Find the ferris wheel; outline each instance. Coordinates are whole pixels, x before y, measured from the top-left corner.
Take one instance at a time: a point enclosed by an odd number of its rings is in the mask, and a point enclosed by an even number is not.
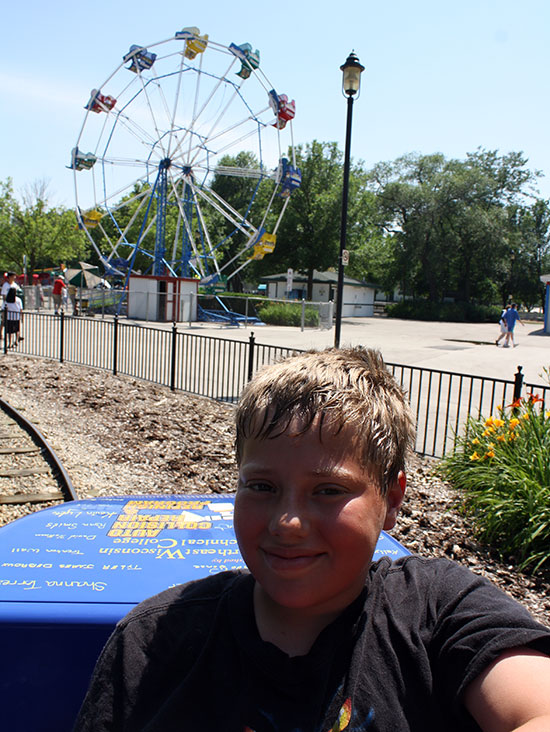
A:
[[[96,89],[91,91],[82,125],[68,165],[73,170],[77,218],[109,274],[128,276],[132,272],[199,278],[204,285],[230,279],[251,261],[274,251],[277,230],[291,194],[302,182],[296,164],[292,134],[295,102],[275,88],[261,68],[260,55],[249,43],[221,45],[193,26],[176,32],[171,38],[146,46],[132,45],[114,72]]]

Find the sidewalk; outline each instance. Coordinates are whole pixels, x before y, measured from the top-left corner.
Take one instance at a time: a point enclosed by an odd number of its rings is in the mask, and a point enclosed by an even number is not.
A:
[[[543,333],[543,322],[524,321],[524,325],[517,324],[515,330],[516,348],[496,348],[495,341],[499,334],[499,324],[446,323],[400,320],[374,316],[370,318],[351,318],[342,320],[341,345],[362,345],[379,349],[387,362],[507,380],[512,380],[518,366],[522,366],[526,383],[546,384],[543,374],[543,367],[550,368],[550,335]],[[247,340],[253,331],[257,343],[303,349],[328,347],[334,344],[334,330],[317,330],[275,326],[221,327],[215,324],[198,322],[191,325],[184,323],[178,324],[178,330],[241,341]]]

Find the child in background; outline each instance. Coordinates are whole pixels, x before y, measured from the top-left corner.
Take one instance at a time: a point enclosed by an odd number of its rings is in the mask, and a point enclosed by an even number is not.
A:
[[[4,326],[5,315],[4,310],[6,297],[12,287],[16,287],[16,273],[11,271],[4,274],[4,280],[0,289],[0,339],[2,338]]]
[[[510,309],[511,305],[507,304],[501,313],[500,319],[499,321],[500,333],[498,337],[495,341],[495,345],[498,347],[500,341],[506,338],[508,331],[507,324],[505,318],[506,313]]]
[[[78,732],[190,731],[231,732],[461,732],[481,729],[485,732],[549,732],[550,724],[550,630],[534,621],[527,611],[485,579],[448,560],[409,556],[392,563],[388,557],[371,563],[380,531],[393,528],[405,493],[405,459],[414,437],[413,416],[403,393],[376,351],[357,348],[299,354],[260,371],[245,388],[236,413],[236,450],[239,473],[234,520],[240,551],[250,571],[227,571],[165,591],[139,605],[120,622],[100,657],[75,728]]]
[[[6,321],[6,336],[8,348],[16,347],[19,341],[24,340],[20,333],[20,328],[23,316],[23,308],[21,299],[16,296],[16,287],[11,287],[8,292],[5,299]],[[14,341],[12,347],[12,340]]]

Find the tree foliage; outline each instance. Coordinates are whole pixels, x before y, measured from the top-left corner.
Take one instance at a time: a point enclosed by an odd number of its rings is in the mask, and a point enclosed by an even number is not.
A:
[[[439,302],[450,296],[461,302],[491,303],[499,300],[504,302],[510,295],[532,306],[540,296],[541,290],[537,275],[547,259],[550,224],[550,211],[548,202],[536,197],[533,191],[539,173],[527,170],[527,161],[520,152],[499,156],[497,152],[479,149],[462,160],[448,160],[441,154],[404,156],[391,163],[379,163],[370,173],[371,188],[376,192],[381,223],[386,235],[385,244],[391,247],[388,280],[399,287],[404,294]]]
[[[402,294],[434,304],[451,299],[474,307],[506,302],[510,297],[530,307],[542,301],[543,291],[539,276],[550,269],[550,202],[539,197],[535,189],[540,172],[530,170],[522,153],[499,155],[498,151],[479,149],[460,160],[447,158],[440,153],[428,155],[412,154],[378,164],[368,172],[361,162],[351,163],[346,247],[351,255],[346,275],[375,283],[388,292],[398,287]],[[240,290],[244,279],[251,280],[290,268],[307,273],[310,298],[314,270],[338,269],[343,173],[343,155],[336,143],[315,141],[296,147],[293,164],[301,170],[302,185],[292,193],[282,220],[280,215],[286,199],[276,196],[262,225],[266,232],[278,234],[274,252],[251,264],[232,280],[232,289]],[[166,242],[183,241],[178,206],[188,205],[187,215],[196,246],[201,249],[201,237],[208,235],[218,246],[215,254],[220,265],[235,261],[235,267],[251,255],[238,256],[248,239],[239,225],[248,217],[256,223],[270,206],[271,182],[250,173],[259,170],[259,163],[249,151],[223,158],[208,187],[230,205],[231,214],[225,216],[215,207],[201,202],[200,216],[194,199],[181,191],[182,202],[166,207]],[[49,206],[46,183],[37,181],[17,200],[10,179],[0,184],[0,266],[21,271],[25,255],[28,271],[89,257],[89,241],[76,227],[73,212]],[[117,204],[118,222],[129,244],[139,239],[142,211],[152,191],[143,183]],[[138,253],[132,268],[148,271],[155,246],[155,227],[151,224],[143,233],[144,252]],[[120,232],[106,216],[101,224],[113,243],[120,239]],[[149,221],[154,221],[156,201],[152,201]],[[99,236],[98,230],[91,230],[91,237]]]
[[[21,203],[14,195],[11,179],[0,184],[0,262],[4,270],[11,269],[22,273],[26,257],[27,271],[31,272],[35,270],[57,265],[62,261],[73,261],[85,258],[88,250],[87,240],[83,232],[77,229],[74,212],[63,208],[49,206],[47,184],[43,181],[37,181],[24,190]]]
[[[295,151],[297,167],[301,170],[302,180],[300,187],[292,193],[290,201],[277,232],[277,244],[274,252],[255,266],[255,271],[259,275],[269,272],[279,272],[289,268],[306,272],[308,276],[308,297],[311,297],[313,270],[336,269],[338,265],[343,173],[343,155],[335,142],[320,142],[315,140],[309,144],[297,146]],[[368,213],[369,204],[373,209],[374,196],[366,187],[367,179],[361,165],[353,165],[350,174],[347,247],[359,251],[364,244],[370,220]],[[355,259],[356,270],[361,269]]]
[[[203,213],[208,233],[218,245],[216,255],[221,266],[235,258],[248,242],[248,236],[237,226],[247,219],[256,222],[262,220],[263,213],[267,210],[271,194],[269,185],[265,178],[247,174],[239,175],[237,171],[258,171],[261,165],[254,154],[248,151],[242,151],[235,156],[226,155],[220,159],[220,170],[216,171],[210,187],[217,194],[232,208],[234,212],[227,211],[225,216],[213,208],[205,207]],[[274,210],[264,223],[264,227],[269,233],[273,228],[278,206]],[[244,278],[239,274],[230,284],[231,289],[241,290]],[[227,174],[231,170],[235,170],[235,174]],[[249,252],[244,257],[249,258]]]

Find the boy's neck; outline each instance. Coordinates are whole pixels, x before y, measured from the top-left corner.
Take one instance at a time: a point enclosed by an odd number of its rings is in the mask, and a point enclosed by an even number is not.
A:
[[[321,631],[340,615],[341,611],[315,615],[305,613],[299,609],[283,607],[273,602],[256,582],[254,590],[254,612],[258,631],[262,640],[273,644],[291,657],[307,655]]]

